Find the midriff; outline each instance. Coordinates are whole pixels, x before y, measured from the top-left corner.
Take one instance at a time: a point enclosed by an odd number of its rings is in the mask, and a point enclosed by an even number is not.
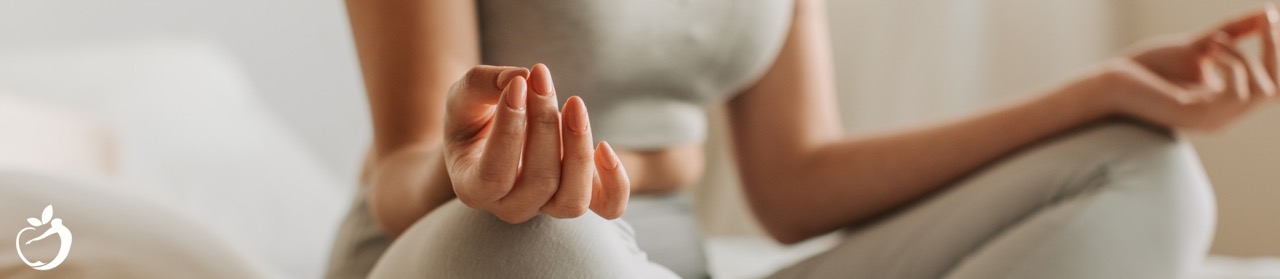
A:
[[[673,192],[679,190],[682,186],[695,184],[701,177],[704,171],[704,155],[701,143],[689,144],[669,147],[653,150],[616,150],[626,170],[631,183],[631,194],[659,194]]]

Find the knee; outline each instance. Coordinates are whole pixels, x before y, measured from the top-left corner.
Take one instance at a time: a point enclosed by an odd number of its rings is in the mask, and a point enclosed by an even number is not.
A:
[[[1126,265],[1107,272],[1132,272],[1146,273],[1160,271],[1172,274],[1185,273],[1182,267],[1193,266],[1202,258],[1208,247],[1215,226],[1216,212],[1211,186],[1192,147],[1186,140],[1169,131],[1133,123],[1116,121],[1088,127],[1059,139],[1047,151],[1056,166],[1063,167],[1061,162],[1070,162],[1089,172],[1072,181],[1090,190],[1074,197],[1074,203],[1064,204],[1064,208],[1078,208],[1063,226],[1079,229],[1074,233],[1088,238],[1086,244],[1096,237],[1098,245],[1080,245],[1078,251],[1111,251],[1145,259],[1142,265]],[[1088,260],[1077,263],[1096,263]]]
[[[1105,165],[1113,175],[1122,175],[1125,179],[1134,180],[1131,184],[1152,185],[1166,185],[1170,187],[1182,187],[1208,189],[1209,183],[1194,149],[1186,139],[1169,130],[1128,122],[1115,122],[1102,125],[1089,132],[1094,139],[1086,139],[1089,144],[1103,149]]]
[[[620,278],[634,273],[632,264],[644,257],[635,247],[629,231],[621,224],[589,214],[573,219],[556,219],[545,216],[539,216],[520,224],[511,224],[504,222],[487,212],[467,207],[455,199],[440,207],[416,223],[396,240],[378,262],[371,274],[371,278],[396,277],[471,278]]]
[[[1102,165],[1105,176],[1108,196],[1125,200],[1131,206],[1148,209],[1139,211],[1154,212],[1153,218],[1166,220],[1146,220],[1147,224],[1159,224],[1167,229],[1181,232],[1191,239],[1207,239],[1215,226],[1216,208],[1211,185],[1193,148],[1186,139],[1166,130],[1130,123],[1119,122],[1105,124],[1090,131],[1083,137],[1095,137],[1086,141],[1090,144],[1104,149],[1105,158]]]
[[[1212,196],[1211,187],[1194,149],[1186,139],[1166,129],[1131,122],[1117,121],[1102,124],[1091,128],[1079,135],[1078,143],[1085,149],[1094,149],[1086,152],[1095,154],[1100,160],[1110,184],[1147,195],[1162,193],[1173,202],[1196,204],[1212,207]]]
[[[1098,152],[1127,157],[1142,156],[1148,156],[1158,154],[1171,154],[1180,153],[1184,150],[1189,149],[1189,145],[1177,134],[1167,129],[1132,121],[1115,120],[1096,124],[1084,128],[1079,132],[1069,137],[1068,141],[1074,141],[1083,148],[1094,149]]]

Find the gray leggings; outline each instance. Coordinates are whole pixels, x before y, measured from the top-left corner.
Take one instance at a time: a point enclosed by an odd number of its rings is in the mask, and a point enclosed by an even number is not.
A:
[[[1212,234],[1215,212],[1211,190],[1194,152],[1185,141],[1160,130],[1129,123],[1111,122],[1081,129],[1016,153],[958,182],[947,189],[882,218],[843,231],[843,241],[833,249],[775,273],[774,278],[1180,278],[1203,257]],[[390,245],[373,267],[370,277],[491,278],[675,278],[674,272],[650,259],[636,243],[637,236],[625,221],[608,221],[594,215],[564,220],[540,217],[519,225],[506,224],[486,212],[471,209],[454,200],[426,216]]]

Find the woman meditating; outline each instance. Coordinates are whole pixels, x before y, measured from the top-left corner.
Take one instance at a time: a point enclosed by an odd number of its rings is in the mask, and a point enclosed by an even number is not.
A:
[[[373,117],[375,133],[358,194],[336,242],[328,274],[332,278],[699,278],[708,276],[699,235],[687,200],[676,193],[702,176],[707,107],[727,105],[732,143],[745,194],[756,219],[777,242],[793,243],[838,231],[842,240],[835,248],[777,272],[773,278],[1178,278],[1201,260],[1212,234],[1215,213],[1211,190],[1193,149],[1171,130],[1219,130],[1259,105],[1271,103],[1277,94],[1277,10],[1269,4],[1198,34],[1150,41],[1077,77],[1031,97],[944,122],[853,138],[842,133],[835,104],[835,80],[822,0],[597,1],[479,0],[474,1],[347,1]],[[1261,59],[1247,58],[1235,44],[1246,36],[1261,36]]]

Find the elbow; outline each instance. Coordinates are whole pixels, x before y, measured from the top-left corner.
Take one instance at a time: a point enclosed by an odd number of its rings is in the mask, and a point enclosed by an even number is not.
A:
[[[800,203],[788,201],[786,193],[759,193],[759,188],[753,188],[749,185],[743,185],[747,187],[749,204],[756,219],[770,237],[776,241],[787,245],[801,242],[817,235],[806,225],[810,220],[812,216],[807,216],[800,207]]]
[[[782,244],[786,245],[790,245],[798,243],[808,239],[808,237],[806,237],[801,234],[793,232],[788,230],[774,229],[767,229],[769,236],[776,241]]]
[[[804,161],[794,160],[786,160],[793,164],[773,164],[745,169],[748,171],[740,172],[743,189],[756,219],[770,237],[776,241],[787,245],[801,242],[830,231],[824,230],[820,214],[815,214],[813,203],[813,192],[804,185],[814,185],[818,183],[810,180]]]
[[[758,219],[768,235],[774,240],[782,244],[787,245],[795,244],[810,239],[818,234],[808,232],[803,225],[791,218],[781,217],[768,217],[759,214]]]

